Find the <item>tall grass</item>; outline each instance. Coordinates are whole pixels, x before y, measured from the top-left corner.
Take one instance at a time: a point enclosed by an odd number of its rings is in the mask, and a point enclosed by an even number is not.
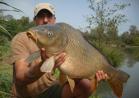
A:
[[[10,65],[0,65],[0,98],[7,98],[11,97],[9,96],[11,88],[12,82],[12,66]]]
[[[93,42],[93,44],[106,58],[111,64],[113,67],[117,67],[121,66],[122,63],[124,59],[124,55],[125,56],[123,51],[121,47],[114,46],[107,44],[106,44],[103,42],[100,43],[102,44],[98,44],[98,42]]]

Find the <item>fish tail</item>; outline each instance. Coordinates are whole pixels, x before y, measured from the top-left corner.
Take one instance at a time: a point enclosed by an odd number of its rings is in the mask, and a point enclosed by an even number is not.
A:
[[[119,98],[121,98],[123,93],[123,87],[124,83],[126,83],[129,77],[130,76],[126,73],[120,70],[115,70],[117,71],[116,74],[113,75],[108,81],[115,95]]]

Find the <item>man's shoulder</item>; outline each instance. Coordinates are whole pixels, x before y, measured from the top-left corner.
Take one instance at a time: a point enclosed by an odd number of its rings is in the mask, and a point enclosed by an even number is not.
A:
[[[21,32],[17,34],[16,34],[12,40],[11,43],[11,47],[15,47],[20,45],[21,47],[21,45],[24,46],[28,46],[29,43],[30,45],[30,40],[27,35],[26,32]]]
[[[18,33],[13,37],[12,42],[18,40],[23,40],[28,38],[26,34],[26,32],[21,32],[19,33]]]
[[[29,50],[31,52],[39,50],[38,49],[38,45],[37,47],[36,43],[34,43],[34,41],[30,38],[28,37],[26,33],[28,32],[21,32],[17,34],[16,34],[12,40],[11,45],[11,47],[12,49],[18,51],[16,50],[20,50],[21,52],[21,47],[23,51],[23,47],[25,50]]]

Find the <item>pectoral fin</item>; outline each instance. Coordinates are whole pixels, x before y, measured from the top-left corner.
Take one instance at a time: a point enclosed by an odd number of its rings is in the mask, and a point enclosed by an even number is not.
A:
[[[41,55],[40,56],[40,51],[38,51],[40,50],[36,51],[29,56],[26,60],[26,62],[31,63],[35,60],[39,58]]]
[[[91,83],[91,88],[93,92],[95,92],[97,88],[98,84],[96,77],[93,76],[89,78],[89,79]]]
[[[73,92],[75,85],[75,81],[68,76],[64,74],[61,72],[60,71],[60,76],[59,81],[60,79],[60,84],[62,85],[66,83],[68,81],[71,91],[72,92]]]
[[[68,80],[71,91],[72,93],[74,91],[75,83],[75,81],[69,77],[67,75],[67,80]]]
[[[30,38],[35,42],[37,42],[37,38],[36,33],[32,32],[34,31],[28,30],[30,31],[26,31],[28,32],[26,33],[28,37],[29,38]]]
[[[64,85],[67,81],[67,76],[65,74],[60,71],[60,73],[59,80],[61,85]]]
[[[55,63],[55,61],[54,56],[51,57],[45,60],[40,68],[41,72],[44,72],[51,73],[54,67]]]
[[[93,93],[94,92],[95,92],[97,88],[98,83],[96,78],[95,78],[91,80],[92,84]]]

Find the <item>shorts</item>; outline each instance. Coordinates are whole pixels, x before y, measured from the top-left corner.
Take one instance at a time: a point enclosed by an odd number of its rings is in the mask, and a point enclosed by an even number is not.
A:
[[[60,84],[56,84],[52,86],[42,93],[35,98],[61,98],[61,97],[63,86],[60,85]]]

